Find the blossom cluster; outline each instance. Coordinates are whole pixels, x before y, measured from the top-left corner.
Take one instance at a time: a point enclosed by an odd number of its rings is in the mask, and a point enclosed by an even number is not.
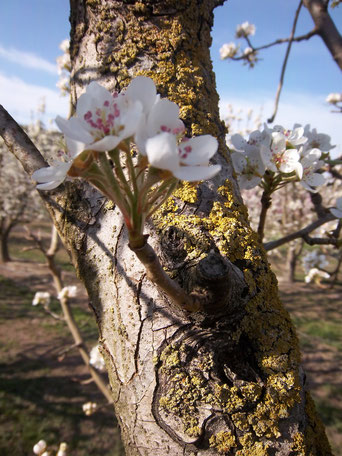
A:
[[[247,37],[255,34],[256,28],[254,24],[251,24],[247,21],[241,24],[236,27],[236,38]]]
[[[313,268],[319,269],[323,269],[329,264],[325,255],[320,253],[318,250],[313,250],[305,255],[302,260],[303,266],[303,268],[306,274],[308,274],[310,270],[315,269]]]
[[[239,183],[241,189],[250,189],[258,185],[265,187],[272,180],[275,189],[290,181],[299,181],[304,188],[312,192],[316,192],[316,187],[323,185],[325,180],[321,170],[329,156],[329,151],[334,147],[330,143],[330,136],[323,134],[317,133],[316,129],[310,129],[310,125],[305,126],[295,125],[292,130],[288,130],[281,126],[276,126],[271,129],[264,125],[263,130],[252,131],[247,141],[239,134],[233,135],[230,140],[233,149],[232,158],[234,169],[237,175]]]
[[[35,444],[33,448],[33,453],[38,456],[52,456],[52,452],[48,450],[48,446],[46,442],[47,441],[41,440]],[[67,452],[68,446],[65,442],[62,442],[59,446],[59,448],[56,454],[56,456],[67,456]]]
[[[89,416],[95,413],[97,409],[97,403],[93,402],[87,402],[82,405],[82,409],[85,415],[88,416]]]
[[[74,297],[76,297],[77,293],[77,286],[66,286],[68,287],[64,287],[58,294],[57,299],[62,300],[62,299],[66,299]]]
[[[329,273],[326,272],[318,269],[319,268],[311,268],[305,276],[304,281],[305,279],[305,283],[309,283],[314,282],[318,284],[320,283],[322,279],[327,279],[330,277]]]
[[[91,349],[90,354],[90,364],[100,371],[105,373],[106,369],[105,363],[100,351],[99,350],[99,345],[97,344]]]
[[[329,263],[325,255],[321,253],[317,250],[313,250],[305,255],[302,260],[302,263],[305,274],[305,283],[309,283],[314,282],[320,284],[321,279],[326,279],[330,277],[330,274],[323,269],[329,264]]]
[[[238,45],[234,42],[231,42],[223,44],[219,51],[221,60],[229,59],[233,59],[236,57],[240,60],[242,60],[252,68],[258,60],[257,51],[250,46],[252,46],[249,37],[255,34],[256,29],[255,25],[250,23],[246,21],[236,27],[236,32],[235,34],[236,38],[244,38],[249,46],[240,51],[240,45]]]
[[[326,102],[331,104],[336,105],[339,103],[342,103],[342,93],[331,93],[327,96],[326,101]]]
[[[71,70],[70,47],[70,43],[69,39],[65,39],[60,43],[59,48],[63,51],[63,55],[60,56],[56,59],[59,77],[59,79],[56,85],[60,90],[62,95],[67,95],[70,91],[70,74]]]
[[[84,178],[117,204],[124,216],[126,224],[130,230],[141,230],[141,226],[137,227],[137,218],[139,223],[167,197],[181,179],[192,182],[210,179],[220,171],[220,165],[209,166],[209,161],[217,151],[218,141],[208,134],[192,138],[184,137],[185,127],[179,116],[179,107],[174,103],[158,96],[154,82],[150,78],[139,76],[132,80],[124,93],[111,93],[96,82],[91,82],[77,102],[76,116],[66,120],[57,116],[56,123],[64,134],[66,149],[62,160],[55,162],[50,166],[36,171],[32,177],[38,182],[37,189],[50,190],[59,186],[67,176]],[[125,165],[120,162],[123,154]]]
[[[336,218],[342,219],[342,197],[338,197],[336,201],[336,206],[335,208],[331,208],[330,211]]]
[[[47,308],[49,307],[51,301],[51,297],[49,292],[36,292],[34,297],[32,303],[33,306],[42,305]]]

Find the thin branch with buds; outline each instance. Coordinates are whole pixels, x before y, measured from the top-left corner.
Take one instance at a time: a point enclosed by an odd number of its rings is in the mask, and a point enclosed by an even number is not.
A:
[[[68,297],[62,295],[59,299],[64,317],[64,319],[74,340],[74,345],[72,346],[77,348],[93,380],[101,392],[109,403],[113,402],[111,394],[108,388],[101,377],[90,363],[90,358],[83,339],[73,316]],[[53,225],[51,236],[50,245],[48,249],[45,248],[41,238],[35,235],[31,231],[29,234],[30,238],[34,241],[38,249],[42,252],[46,259],[48,267],[53,278],[54,284],[57,294],[59,294],[64,288],[61,271],[55,261],[55,256],[59,248],[59,242],[58,233],[56,227]]]
[[[268,242],[264,244],[264,248],[268,251],[272,250],[291,241],[299,238],[303,238],[305,242],[311,245],[318,244],[318,243],[322,244],[338,246],[338,239],[334,238],[310,238],[309,234],[321,226],[331,221],[336,220],[336,217],[329,213],[326,214],[326,215],[311,223],[304,228],[297,231],[281,238],[277,240]],[[317,241],[319,242],[313,242],[313,240]],[[327,242],[323,242],[324,239]]]

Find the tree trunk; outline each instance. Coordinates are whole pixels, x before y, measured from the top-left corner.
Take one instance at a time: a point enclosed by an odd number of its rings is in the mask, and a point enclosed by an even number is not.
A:
[[[279,301],[276,279],[269,269],[263,248],[248,225],[247,214],[234,179],[225,141],[225,130],[218,113],[218,100],[209,52],[213,8],[224,1],[172,0],[157,1],[71,0],[71,53],[73,64],[73,103],[91,80],[96,80],[113,90],[122,90],[134,75],[140,74],[152,77],[162,95],[170,98],[181,106],[181,114],[190,134],[210,133],[220,140],[220,150],[214,160],[224,167],[219,177],[198,186],[183,185],[146,227],[150,242],[158,252],[165,270],[187,290],[207,297],[208,306],[202,312],[187,314],[177,309],[155,285],[147,280],[144,268],[128,246],[127,234],[119,211],[83,182],[76,181],[43,195],[63,240],[70,251],[79,276],[86,285],[98,324],[103,355],[106,360],[113,397],[127,456],[166,456],[235,454],[239,456],[272,455],[332,455],[324,431],[305,387],[305,377],[301,369],[297,338],[289,316]],[[29,173],[42,164],[40,156],[32,151],[32,159],[23,163]]]
[[[14,225],[10,223],[6,223],[6,219],[1,222],[0,233],[0,263],[5,263],[11,261],[11,258],[9,252],[9,248],[8,244],[10,231],[11,231],[14,226]]]
[[[304,242],[301,238],[300,240],[296,240],[288,244],[286,263],[286,270],[287,278],[289,282],[294,283],[295,281],[295,276],[296,268],[298,261],[299,258],[303,250],[304,244]]]

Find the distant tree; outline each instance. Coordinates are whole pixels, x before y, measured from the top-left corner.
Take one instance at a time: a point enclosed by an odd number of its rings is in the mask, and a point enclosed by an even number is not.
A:
[[[43,211],[40,199],[37,196],[33,183],[9,151],[1,140],[0,149],[0,241],[0,262],[7,262],[11,260],[9,252],[8,241],[11,230],[19,224],[26,224]]]

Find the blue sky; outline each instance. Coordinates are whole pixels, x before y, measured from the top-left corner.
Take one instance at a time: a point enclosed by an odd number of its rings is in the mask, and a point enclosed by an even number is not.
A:
[[[2,0],[0,7],[0,101],[18,121],[26,123],[33,117],[42,97],[45,97],[47,111],[45,119],[67,114],[68,104],[66,97],[60,97],[56,84],[58,77],[55,63],[56,57],[62,53],[58,46],[63,39],[69,36],[69,0]],[[284,44],[262,52],[260,61],[253,70],[237,62],[219,60],[219,49],[226,42],[235,41],[245,45],[242,40],[235,40],[234,36],[236,25],[246,21],[256,24],[256,34],[252,39],[255,46],[267,43],[277,38],[288,36],[291,30],[293,17],[298,4],[298,0],[228,0],[224,5],[216,9],[213,33],[212,55],[218,90],[221,100],[221,112],[225,113],[230,102],[234,107],[234,111],[253,109],[257,113],[262,109],[264,120],[271,115],[273,108],[273,102],[280,75],[281,66],[286,48]],[[304,124],[309,123],[320,131],[331,135],[335,144],[341,145],[341,115],[331,113],[331,107],[324,101],[329,92],[342,92],[342,83],[341,72],[333,61],[320,38],[316,37],[310,40],[293,45],[285,78],[285,84],[280,103],[279,114],[275,121],[289,128],[296,122]],[[297,30],[298,34],[307,33],[313,26],[312,19],[304,8],[300,16]],[[342,5],[331,12],[338,28],[342,31]]]

